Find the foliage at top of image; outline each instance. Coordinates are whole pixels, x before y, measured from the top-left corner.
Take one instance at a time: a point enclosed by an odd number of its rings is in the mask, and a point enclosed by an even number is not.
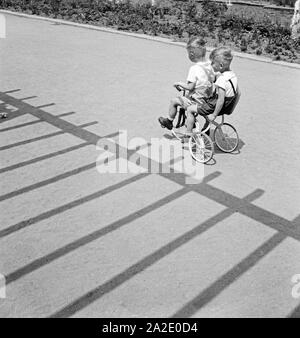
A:
[[[294,7],[296,0],[271,0],[270,3],[273,4],[277,5],[278,6],[282,6],[286,7],[284,6]]]
[[[111,27],[121,30],[136,32],[152,35],[167,36],[180,41],[186,41],[190,35],[200,35],[206,39],[208,44],[214,47],[221,45],[227,45],[236,50],[244,52],[269,55],[275,60],[286,60],[292,62],[300,62],[299,51],[299,41],[292,40],[289,25],[291,14],[274,13],[270,15],[258,8],[241,8],[237,5],[227,8],[226,4],[208,0],[204,0],[200,3],[195,0],[181,1],[163,0],[151,7],[151,1],[114,0],[0,0],[0,4],[2,8],[34,14],[60,18],[73,21]]]

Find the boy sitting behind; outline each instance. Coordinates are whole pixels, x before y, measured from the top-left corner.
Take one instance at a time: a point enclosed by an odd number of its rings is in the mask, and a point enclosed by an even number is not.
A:
[[[219,47],[211,52],[210,57],[212,66],[215,72],[219,74],[215,83],[217,89],[216,94],[207,99],[201,99],[197,106],[197,113],[208,115],[212,114],[211,121],[214,121],[222,109],[222,114],[229,114],[233,111],[239,100],[241,94],[237,82],[237,77],[234,72],[230,70],[230,65],[233,58],[231,50],[225,47]],[[195,111],[188,106],[187,113],[187,134],[189,135],[192,131],[195,120]],[[202,130],[206,129],[209,126],[207,121]]]
[[[218,97],[217,101],[212,117],[211,121],[215,120],[215,119],[222,110],[222,113],[230,113],[233,111],[239,100],[241,95],[240,91],[238,87],[238,83],[236,74],[230,69],[230,65],[232,61],[233,57],[232,53],[230,49],[225,47],[218,47],[214,52],[214,56],[212,60],[212,66],[216,72],[220,72],[220,77],[219,75],[215,83],[218,91]]]
[[[187,83],[181,82],[176,82],[173,86],[178,86],[188,91],[189,92],[188,96],[178,96],[171,100],[169,108],[169,117],[167,118],[161,117],[158,119],[160,124],[170,130],[173,128],[173,121],[176,116],[178,106],[182,106],[186,110],[189,106],[191,111],[197,111],[197,107],[193,101],[204,97],[207,98],[213,94],[215,90],[214,84],[215,76],[213,69],[209,61],[207,61],[205,57],[206,53],[205,41],[199,37],[193,37],[188,41],[187,46],[188,57],[195,64],[190,67],[187,79]]]

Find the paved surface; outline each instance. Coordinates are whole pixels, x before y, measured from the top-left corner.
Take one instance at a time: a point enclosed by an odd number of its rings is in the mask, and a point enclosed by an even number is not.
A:
[[[100,170],[115,162],[113,153],[109,163],[103,161],[101,148],[96,149],[97,142],[120,142],[125,130],[129,141],[138,136],[146,145],[153,138],[170,141],[157,123],[157,117],[166,112],[169,100],[175,93],[171,83],[185,78],[189,65],[183,48],[155,42],[16,17],[7,15],[7,38],[0,40],[1,73],[0,94],[0,109],[9,112],[9,118],[0,122],[1,179],[0,272],[6,279],[6,299],[0,299],[0,316],[37,317],[63,316],[124,317],[207,317],[300,316],[300,299],[292,296],[292,276],[300,274],[299,179],[299,96],[300,70],[236,58],[232,65],[239,77],[243,95],[236,112],[229,119],[237,128],[242,139],[239,153],[230,155],[217,152],[213,162],[203,167],[205,179],[197,184],[186,184],[189,173],[155,174],[145,173],[101,174],[95,169],[96,159]],[[154,160],[158,154],[147,152],[147,145],[137,153],[129,152],[134,160],[141,154]],[[126,152],[123,146],[119,152],[121,164],[126,164]]]

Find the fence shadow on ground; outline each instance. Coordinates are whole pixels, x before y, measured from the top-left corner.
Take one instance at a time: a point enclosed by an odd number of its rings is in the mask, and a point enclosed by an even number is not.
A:
[[[274,230],[275,234],[215,281],[206,290],[199,290],[199,294],[171,315],[175,317],[189,317],[193,315],[216,297],[224,290],[247,272],[288,237],[300,241],[299,216],[292,222],[252,203],[263,195],[263,190],[257,189],[243,198],[237,197],[213,186],[209,183],[222,174],[218,171],[207,176],[198,184],[186,184],[186,173],[168,173],[158,172],[157,175],[180,186],[178,190],[120,219],[69,243],[42,257],[35,259],[6,276],[7,285],[12,283],[35,271],[80,248],[166,205],[191,192],[196,193],[223,206],[223,210],[171,241],[116,275],[109,280],[84,294],[67,305],[54,313],[49,317],[68,317],[83,309],[118,287],[195,238],[236,213],[246,216]],[[8,121],[25,114],[35,116],[38,120],[4,128],[0,130],[2,132],[45,121],[60,129],[59,133],[51,134],[48,138],[54,137],[61,133],[68,133],[80,139],[83,143],[57,152],[44,155],[0,170],[0,174],[33,163],[48,159],[91,144],[96,145],[100,139],[118,136],[118,132],[108,135],[100,136],[83,128],[89,124],[77,126],[61,118],[74,113],[72,112],[55,116],[41,109],[47,105],[36,107],[24,102],[27,98],[17,99],[10,95],[13,91],[8,92],[0,92],[1,105],[16,108],[9,112]],[[25,228],[31,227],[42,220],[47,219],[83,204],[125,187],[146,177],[152,173],[141,173],[89,195],[84,196],[75,200],[0,230],[0,238],[4,238]],[[19,189],[4,195],[0,196],[0,201],[3,201],[80,173],[95,167],[96,163],[94,162]],[[34,138],[27,141],[12,144],[1,148],[0,150],[16,147],[29,142],[34,142],[41,138]],[[299,316],[299,305],[290,316]],[[135,152],[131,149],[124,152],[119,152],[118,156]]]

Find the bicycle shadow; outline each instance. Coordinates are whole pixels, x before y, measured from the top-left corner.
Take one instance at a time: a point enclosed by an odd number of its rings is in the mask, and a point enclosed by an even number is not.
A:
[[[241,139],[239,139],[239,143],[237,149],[234,151],[230,153],[223,152],[223,151],[219,149],[215,144],[215,146],[214,150],[215,154],[221,154],[225,155],[223,154],[232,155],[236,155],[240,154],[242,149],[245,145],[246,143]]]

